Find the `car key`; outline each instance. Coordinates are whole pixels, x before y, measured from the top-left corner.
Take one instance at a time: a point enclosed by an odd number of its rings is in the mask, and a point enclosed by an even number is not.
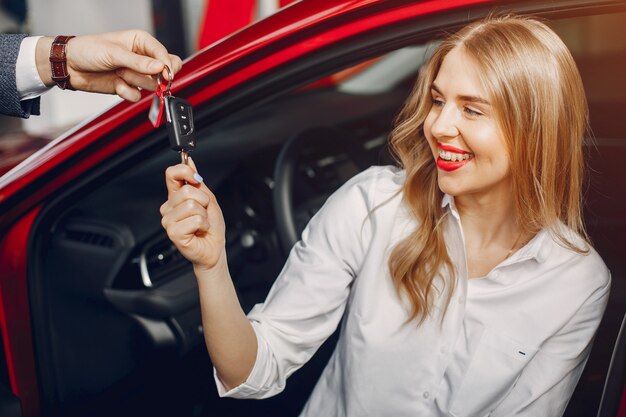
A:
[[[191,104],[184,99],[170,95],[168,90],[168,94],[164,94],[164,101],[166,122],[170,143],[170,147],[174,150],[180,152],[182,164],[188,164],[188,158],[189,152],[195,149],[195,132],[193,118],[193,112]]]
[[[169,75],[167,84],[164,83],[160,74],[157,75],[157,86],[148,117],[155,128],[161,125],[163,113],[165,113],[170,146],[174,150],[181,153],[181,162],[188,165],[188,153],[195,148],[195,135],[192,106],[188,101],[171,95],[170,91],[173,75],[169,67],[165,66]]]

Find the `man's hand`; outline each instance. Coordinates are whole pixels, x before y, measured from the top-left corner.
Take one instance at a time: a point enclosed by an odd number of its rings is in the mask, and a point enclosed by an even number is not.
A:
[[[156,82],[152,76],[161,72],[167,80],[169,76],[164,66],[168,65],[174,74],[180,70],[182,62],[178,56],[170,54],[162,44],[148,33],[139,29],[93,35],[77,36],[68,41],[66,47],[67,67],[72,87],[82,91],[115,94],[128,101],[138,101],[141,96],[139,89],[155,90]],[[43,36],[37,43],[36,56],[37,68],[44,85],[53,86],[49,57],[53,38]]]

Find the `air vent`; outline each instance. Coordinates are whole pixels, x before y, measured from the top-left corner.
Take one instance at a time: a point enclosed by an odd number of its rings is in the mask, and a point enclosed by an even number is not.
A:
[[[104,235],[100,233],[81,230],[67,230],[65,236],[66,239],[89,245],[101,247],[106,248],[113,248],[115,244],[114,238]]]
[[[140,267],[143,284],[147,287],[152,287],[160,283],[176,277],[191,270],[192,268],[191,263],[181,255],[169,239],[165,238],[154,243],[146,247],[140,258]]]

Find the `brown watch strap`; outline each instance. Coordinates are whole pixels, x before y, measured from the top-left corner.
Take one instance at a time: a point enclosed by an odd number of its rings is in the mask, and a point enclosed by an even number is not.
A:
[[[67,70],[66,53],[66,45],[69,40],[75,36],[68,36],[60,35],[55,37],[50,50],[50,55],[49,59],[51,66],[52,80],[56,83],[59,88],[64,89],[74,90],[70,82],[70,76]]]

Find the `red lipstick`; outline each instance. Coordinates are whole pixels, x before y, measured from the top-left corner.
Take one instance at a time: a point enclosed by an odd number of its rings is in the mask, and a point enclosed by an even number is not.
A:
[[[445,151],[447,151],[462,154],[471,154],[471,152],[466,151],[452,146],[443,144],[441,143],[437,143],[437,146],[441,149]]]
[[[451,161],[443,160],[442,158],[438,157],[436,161],[438,167],[443,170],[448,172],[456,170],[460,168],[469,162],[471,159],[460,161]]]
[[[442,158],[438,156],[436,160],[437,167],[441,169],[448,172],[454,171],[462,167],[472,160],[473,157],[466,159],[458,161],[449,161]],[[438,146],[441,150],[465,155],[466,154],[471,155],[471,153],[461,149],[448,145],[437,143]]]

